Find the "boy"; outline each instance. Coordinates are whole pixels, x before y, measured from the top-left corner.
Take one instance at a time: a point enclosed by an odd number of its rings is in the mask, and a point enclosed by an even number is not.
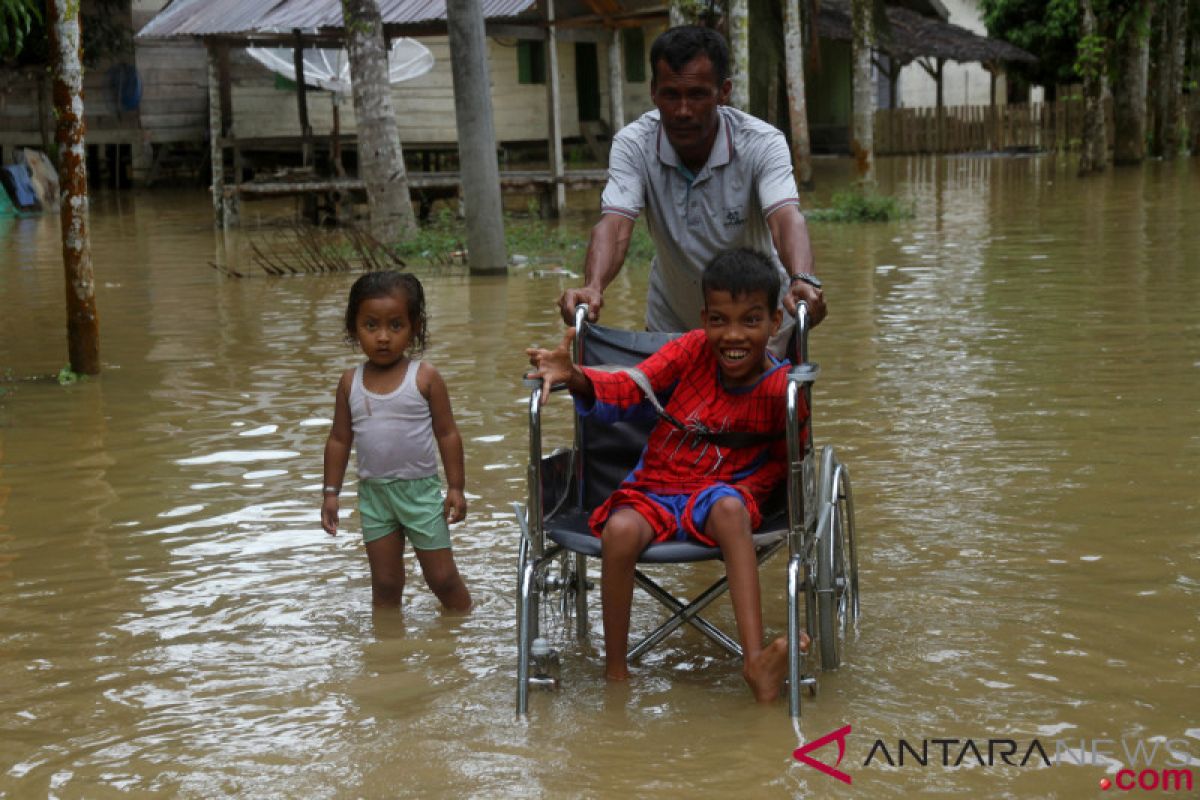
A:
[[[787,641],[781,637],[764,647],[757,565],[751,532],[761,521],[760,507],[787,472],[785,426],[787,363],[768,353],[767,342],[781,324],[779,273],[765,256],[749,249],[721,253],[704,269],[701,327],[669,343],[637,367],[664,408],[635,469],[609,499],[592,513],[589,522],[593,533],[603,538],[601,586],[607,679],[620,682],[629,678],[626,657],[635,568],[638,556],[651,542],[689,537],[721,549],[744,657],[743,675],[759,703],[776,699],[787,668]],[[631,374],[574,367],[570,358],[571,329],[555,351],[533,348],[526,352],[548,392],[553,383],[566,383],[580,413],[608,421],[636,415],[649,400]]]

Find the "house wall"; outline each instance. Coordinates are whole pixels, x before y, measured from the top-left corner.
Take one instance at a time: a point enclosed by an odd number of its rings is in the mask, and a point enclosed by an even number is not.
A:
[[[952,61],[945,64],[943,83],[943,100],[946,105],[989,105],[991,96],[990,75],[979,63],[962,64]],[[913,63],[901,70],[898,86],[898,105],[902,107],[931,107],[936,105],[936,83],[920,65]],[[988,36],[978,0],[941,0],[950,13],[948,21],[984,36]],[[1006,96],[1004,80],[1001,76],[997,83],[997,102],[1003,104]]]
[[[449,143],[457,140],[449,42],[446,36],[419,39],[434,55],[435,67],[427,74],[394,86],[392,94],[400,138],[403,143]],[[298,136],[299,126],[295,90],[276,81],[274,74],[241,51],[233,51],[230,58],[233,99],[234,132],[238,137]],[[548,101],[546,84],[519,84],[516,39],[487,39],[496,138],[501,142],[545,140],[548,123]],[[561,111],[562,135],[567,138],[580,136],[575,85],[575,42],[562,40],[557,45]],[[332,100],[330,92],[309,88],[307,100],[310,123],[317,134],[326,134],[332,130]],[[648,81],[624,84],[625,117],[627,122],[651,107]],[[608,62],[607,44],[597,43],[602,118],[609,119]],[[347,96],[340,105],[340,128],[343,133],[352,134],[356,128],[352,100]]]

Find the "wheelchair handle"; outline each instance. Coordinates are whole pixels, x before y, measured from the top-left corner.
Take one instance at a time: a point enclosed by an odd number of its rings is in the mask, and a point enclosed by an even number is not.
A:
[[[805,301],[799,301],[796,305],[795,350],[798,364],[806,364],[808,360],[808,336],[811,325],[810,320],[811,316]]]
[[[586,303],[581,303],[575,307],[574,327],[575,333],[575,337],[572,346],[572,357],[575,364],[577,365],[582,363],[582,352],[581,348],[583,339],[583,328],[588,318],[589,308]]]

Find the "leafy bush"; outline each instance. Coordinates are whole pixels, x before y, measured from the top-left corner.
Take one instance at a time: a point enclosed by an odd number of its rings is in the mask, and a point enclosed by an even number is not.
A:
[[[805,212],[805,216],[810,220],[833,222],[869,222],[888,221],[911,218],[914,214],[912,207],[904,205],[894,197],[860,190],[850,190],[835,193],[832,198],[830,207],[813,209]]]

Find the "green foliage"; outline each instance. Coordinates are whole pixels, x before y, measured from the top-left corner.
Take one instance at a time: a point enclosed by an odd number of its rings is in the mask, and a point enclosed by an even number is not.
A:
[[[49,36],[44,15],[39,12],[41,4],[36,0],[0,0],[0,62],[12,62],[16,67],[46,66],[52,61],[49,49]],[[103,61],[131,60],[133,52],[133,40],[129,22],[127,0],[94,0],[89,6],[89,12],[81,12],[80,23],[84,66],[93,67]],[[20,38],[19,46],[9,48],[5,46],[6,35],[12,41],[10,9],[17,7],[33,8],[36,15],[31,25]]]
[[[1098,79],[1104,71],[1105,62],[1107,58],[1108,40],[1103,36],[1096,34],[1082,37],[1079,41],[1076,60],[1074,66],[1075,71],[1082,79]]]
[[[510,254],[518,254],[541,260],[552,259],[581,266],[587,245],[587,237],[565,227],[538,218],[536,200],[530,200],[528,215],[512,214],[506,216],[505,225],[506,250]],[[453,263],[456,254],[464,250],[466,246],[465,224],[449,209],[441,208],[428,223],[422,225],[416,235],[397,245],[396,253],[406,260],[436,265]],[[644,226],[636,226],[626,256],[627,264],[647,264],[654,254],[653,244]]]
[[[56,375],[56,379],[59,384],[64,386],[74,384],[81,381],[86,380],[86,375],[74,372],[69,364],[63,366]]]
[[[848,223],[892,221],[914,217],[913,207],[904,205],[894,197],[856,189],[834,193],[829,208],[819,208],[805,211],[806,218],[815,221]]]
[[[1079,8],[1077,0],[981,0],[981,8],[989,36],[1005,40],[1037,56],[1040,61],[1034,65],[1012,65],[1012,71],[1027,82],[1051,86],[1075,81],[1076,44],[1079,38]]]
[[[5,61],[15,57],[24,49],[26,38],[40,25],[42,20],[39,5],[36,0],[0,0],[0,61]]]

